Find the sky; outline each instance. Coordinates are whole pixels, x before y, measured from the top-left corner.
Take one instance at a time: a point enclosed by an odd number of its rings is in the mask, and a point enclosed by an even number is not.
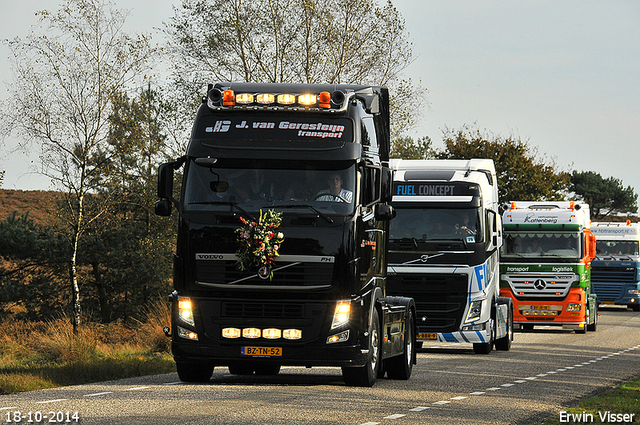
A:
[[[405,70],[404,75],[428,90],[419,124],[410,134],[415,137],[429,136],[437,149],[442,147],[442,136],[444,128],[459,129],[467,124],[489,134],[525,140],[545,163],[555,162],[558,171],[593,171],[607,178],[613,176],[640,193],[640,3],[636,0],[486,0],[392,0],[406,22],[406,30],[413,45],[414,62]],[[0,170],[6,171],[2,188],[6,189],[43,190],[51,188],[48,180],[34,172],[38,164],[38,156],[10,151],[15,142],[7,139],[0,147]],[[126,26],[126,31],[152,33],[156,42],[161,43],[163,38],[156,29],[167,23],[181,0],[115,0],[117,7],[131,11]],[[0,39],[26,36],[29,28],[37,23],[36,10],[56,10],[61,2],[50,0],[22,0],[19,8],[6,1],[0,2]],[[12,79],[6,45],[0,45],[0,99],[6,98],[6,83]]]

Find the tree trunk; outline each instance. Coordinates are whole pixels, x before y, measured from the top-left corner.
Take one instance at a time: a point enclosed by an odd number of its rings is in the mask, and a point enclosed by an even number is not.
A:
[[[72,289],[73,318],[72,316],[73,331],[74,335],[78,335],[81,322],[81,314],[80,293],[77,272],[77,261],[78,243],[79,233],[77,229],[74,235],[72,257],[70,263],[70,277]]]

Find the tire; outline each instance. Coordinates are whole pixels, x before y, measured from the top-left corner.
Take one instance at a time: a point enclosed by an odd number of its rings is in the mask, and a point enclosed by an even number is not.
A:
[[[473,343],[473,349],[475,354],[489,354],[493,350],[495,339],[496,332],[495,315],[495,310],[493,310],[489,322],[491,327],[490,334],[490,341],[485,343]]]
[[[597,330],[598,316],[598,308],[596,305],[594,313],[594,320],[592,324],[587,324],[586,328],[588,332],[589,331],[594,332]]]
[[[176,363],[177,370],[180,380],[186,382],[208,382],[213,374],[214,365],[206,363],[184,362]]]
[[[631,306],[629,307],[631,307],[633,311],[638,312],[640,312],[640,304],[635,304]]]
[[[381,340],[379,314],[376,308],[374,308],[371,317],[368,333],[368,348],[369,352],[366,364],[360,367],[342,367],[343,379],[346,385],[350,386],[367,387],[372,387],[376,380],[381,366]]]
[[[411,375],[415,357],[415,340],[413,312],[409,310],[406,320],[405,326],[404,345],[404,350],[402,354],[386,361],[386,368],[387,374],[390,379],[404,380],[408,380]]]
[[[513,338],[513,310],[511,302],[508,303],[507,333],[504,337],[496,340],[495,345],[496,350],[509,351],[510,349]]]

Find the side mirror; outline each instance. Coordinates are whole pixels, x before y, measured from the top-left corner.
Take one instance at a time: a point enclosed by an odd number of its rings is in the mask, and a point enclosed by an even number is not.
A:
[[[173,199],[173,175],[174,167],[175,163],[171,162],[162,164],[158,168],[158,183],[157,194],[159,198],[164,199]]]
[[[167,217],[171,215],[172,207],[172,202],[168,199],[161,199],[156,202],[155,207],[155,214],[159,216],[162,216]]]
[[[392,199],[392,186],[393,178],[391,169],[387,167],[383,167],[381,177],[381,198],[382,202],[389,203]]]
[[[376,204],[374,208],[374,212],[376,220],[381,221],[389,221],[396,217],[396,211],[392,206],[383,204]]]

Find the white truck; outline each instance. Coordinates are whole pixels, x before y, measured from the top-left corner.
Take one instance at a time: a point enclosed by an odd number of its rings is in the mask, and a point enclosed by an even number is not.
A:
[[[640,224],[628,222],[593,222],[590,230],[596,237],[596,256],[591,265],[591,279],[593,292],[597,295],[598,303],[606,305],[624,305],[636,311],[640,311],[640,257],[639,253],[640,233]]]
[[[415,299],[418,344],[429,341],[472,343],[475,353],[489,354],[494,347],[499,350],[509,350],[513,339],[512,310],[511,299],[499,297],[499,253],[502,241],[496,173],[493,161],[488,159],[452,160],[414,160],[390,159],[390,165],[394,174],[392,204],[398,216],[391,221],[388,258],[387,294],[405,294]]]

